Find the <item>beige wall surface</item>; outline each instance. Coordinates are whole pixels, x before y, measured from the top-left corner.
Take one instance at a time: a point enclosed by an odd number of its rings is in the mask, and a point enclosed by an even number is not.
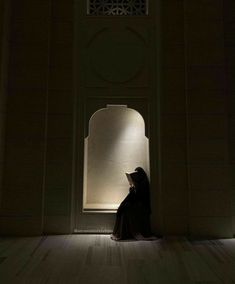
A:
[[[193,236],[230,237],[235,233],[234,140],[234,81],[234,28],[235,6],[232,0],[200,1],[202,0],[159,1],[158,12],[152,11],[145,28],[142,23],[143,19],[126,19],[125,25],[119,26],[114,18],[115,34],[98,32],[109,22],[103,17],[98,24],[87,20],[82,11],[74,13],[74,0],[42,0],[22,1],[12,0],[10,30],[8,40],[9,48],[7,113],[4,176],[0,214],[0,233],[12,234],[68,233],[74,231],[75,207],[74,198],[83,198],[79,195],[75,195],[76,189],[83,184],[83,139],[88,135],[88,120],[94,112],[108,104],[125,104],[140,111],[147,124],[146,131],[149,138],[152,175],[157,181],[152,184],[152,204],[157,213],[153,215],[162,225],[156,224],[155,229],[161,234],[185,234]],[[111,41],[116,44],[120,39],[129,44],[126,54],[114,62],[116,67],[121,61],[127,67],[124,73],[118,74],[114,69],[109,74],[110,66],[108,59],[104,62],[94,55],[102,49],[103,43],[108,48]],[[132,55],[140,55],[132,70],[125,61],[130,53],[130,47],[134,42],[138,42]],[[155,33],[156,22],[152,21],[153,14],[161,18],[161,35]],[[143,68],[143,61],[157,58],[154,69]],[[132,72],[139,73],[138,79],[123,84],[123,79],[131,79]],[[74,46],[86,49],[80,58]],[[80,60],[75,62],[79,66],[74,69],[74,62],[79,58],[92,64],[83,65]],[[152,88],[156,93],[148,92],[148,86],[158,84]],[[159,98],[152,105],[151,96]],[[98,33],[97,40],[88,40]],[[92,216],[86,216],[82,222],[86,222]],[[156,69],[160,71],[160,77],[153,77],[157,74]],[[75,87],[74,82],[80,82],[79,88]],[[88,22],[82,20],[74,17],[84,17]],[[0,116],[5,115],[1,108]],[[126,31],[126,26],[133,28]],[[113,219],[107,220],[112,225]],[[133,34],[133,29],[139,32]],[[0,166],[4,166],[1,159]]]
[[[89,134],[85,141],[84,158],[84,175],[83,198],[83,210],[88,210],[115,211],[121,202],[129,192],[129,185],[125,172],[133,172],[136,167],[140,166],[149,174],[149,150],[148,139],[145,135],[145,124],[142,116],[136,111],[125,106],[109,105],[106,108],[99,110],[92,116],[89,122]]]

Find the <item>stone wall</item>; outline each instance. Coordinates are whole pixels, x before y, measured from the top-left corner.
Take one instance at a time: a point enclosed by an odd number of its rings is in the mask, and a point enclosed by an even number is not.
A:
[[[9,15],[10,7],[7,1],[1,1],[0,6],[0,62],[0,205],[1,203],[1,197],[3,182],[4,163],[5,141],[5,128],[6,114],[7,86],[7,76],[8,54],[8,44],[7,40],[9,29]]]
[[[73,16],[72,1],[50,1],[46,0],[20,1],[13,1],[11,11],[10,30],[8,41],[10,55],[9,60],[9,70],[6,133],[6,157],[4,182],[2,195],[1,218],[1,232],[9,234],[35,234],[42,233],[44,229],[48,232],[68,232],[70,227],[70,210],[71,180],[72,171],[71,166],[72,133],[73,127],[72,112],[73,108],[72,95],[72,80],[73,76],[72,65],[72,49],[73,43],[72,22]]]
[[[162,25],[163,85],[161,109],[162,121],[162,173],[164,197],[163,201],[164,207],[165,231],[171,234],[183,234],[187,233],[194,235],[231,236],[231,189],[229,180],[228,123],[228,99],[226,79],[226,65],[224,43],[225,28],[224,24],[223,1],[179,1],[162,1]]]
[[[234,35],[235,31],[235,4],[233,0],[224,1],[224,22],[225,32],[224,36],[225,56],[226,71],[225,76],[226,74],[226,95],[228,99],[228,114],[229,119],[228,123],[229,129],[228,133],[229,145],[229,172],[231,180],[232,196],[231,200],[232,202],[233,233],[235,236],[235,146],[235,86],[235,80],[234,82],[235,74],[235,39]]]
[[[154,158],[159,159],[161,187],[155,189],[162,194],[153,195],[161,198],[161,207],[158,212],[163,221],[161,234],[186,234],[194,236],[232,237],[232,214],[234,217],[235,195],[234,177],[232,181],[232,191],[230,177],[233,176],[234,154],[233,145],[235,140],[233,132],[235,120],[233,103],[235,97],[233,80],[235,47],[234,40],[234,21],[235,9],[233,1],[215,0],[211,1],[193,0],[166,0],[161,3],[161,62],[158,62],[161,73],[160,104],[155,111],[160,110],[160,119],[161,135],[160,140],[161,154]],[[8,87],[6,131],[5,164],[0,158],[0,167],[4,166],[4,178],[0,216],[0,233],[15,234],[68,233],[73,229],[72,208],[73,177],[77,171],[74,160],[73,142],[79,143],[79,138],[74,131],[74,108],[75,104],[74,89],[74,4],[72,0],[11,0],[10,34],[1,46],[9,45]],[[1,104],[0,113],[1,117],[0,134],[4,132],[3,123],[6,109]],[[131,104],[143,105],[141,99]],[[4,88],[1,82],[1,102]],[[2,22],[0,22],[1,40],[2,36]],[[152,144],[150,156],[154,149]],[[111,102],[116,103],[118,97]]]

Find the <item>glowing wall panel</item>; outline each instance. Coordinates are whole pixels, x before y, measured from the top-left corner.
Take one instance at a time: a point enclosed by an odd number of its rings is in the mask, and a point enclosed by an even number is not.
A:
[[[91,118],[89,124],[89,135],[85,140],[84,180],[83,203],[83,210],[92,211],[111,212],[116,210],[120,203],[129,191],[129,186],[124,172],[132,171],[138,166],[143,167],[148,174],[149,168],[149,161],[148,138],[145,137],[145,125],[142,116],[136,111],[125,106],[118,106],[108,105],[107,108],[97,111]]]

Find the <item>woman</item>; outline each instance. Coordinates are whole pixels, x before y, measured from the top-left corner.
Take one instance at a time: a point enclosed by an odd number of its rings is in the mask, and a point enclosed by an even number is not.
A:
[[[135,181],[133,181],[134,185],[130,187],[128,196],[122,201],[117,211],[115,225],[112,236],[110,237],[114,240],[135,239],[145,239],[151,235],[150,222],[151,207],[150,206],[150,194],[149,183],[148,178],[145,172],[141,167],[137,167],[135,170],[137,173]]]

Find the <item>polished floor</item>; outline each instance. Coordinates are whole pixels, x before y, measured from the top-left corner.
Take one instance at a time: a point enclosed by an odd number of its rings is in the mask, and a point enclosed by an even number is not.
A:
[[[140,241],[118,242],[112,241],[108,235],[65,235],[61,236],[49,236],[22,238],[0,238],[0,284],[17,283],[71,283],[88,284],[92,283],[99,284],[114,283],[123,284],[130,283],[136,284],[155,283],[166,284],[218,283],[235,283],[235,239],[194,241],[189,241],[185,238],[175,239],[161,239],[153,241]]]

